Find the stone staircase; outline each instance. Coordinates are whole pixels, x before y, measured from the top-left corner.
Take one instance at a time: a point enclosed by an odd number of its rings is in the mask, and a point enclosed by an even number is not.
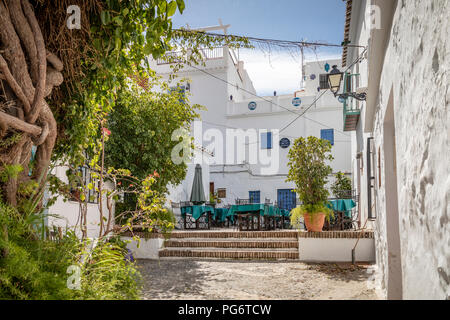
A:
[[[164,247],[159,252],[159,258],[202,258],[225,259],[247,259],[278,260],[299,259],[298,240],[298,231],[256,231],[250,232],[228,231],[176,231],[171,234],[171,238],[165,241]]]

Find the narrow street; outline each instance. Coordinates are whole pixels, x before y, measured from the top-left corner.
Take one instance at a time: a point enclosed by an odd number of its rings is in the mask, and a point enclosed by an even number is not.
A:
[[[144,281],[143,299],[148,300],[158,299],[165,300],[169,299],[184,300],[224,300],[245,299],[304,300],[321,299],[346,300],[365,299],[372,300],[379,299],[374,289],[370,289],[370,275],[367,271],[368,265],[354,266],[347,264],[310,264],[298,262],[270,261],[240,261],[232,260],[228,261],[208,260],[170,259],[156,260],[139,260],[138,264]]]

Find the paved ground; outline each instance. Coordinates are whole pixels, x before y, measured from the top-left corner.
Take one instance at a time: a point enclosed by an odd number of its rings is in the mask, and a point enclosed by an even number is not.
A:
[[[369,275],[366,271],[368,266],[359,266],[355,267],[348,264],[308,264],[297,262],[272,262],[195,260],[181,259],[173,259],[157,261],[141,260],[137,263],[144,278],[144,286],[143,299],[176,299],[191,300],[204,299],[208,300],[215,299],[221,300],[234,299],[278,299],[282,300],[325,299],[378,299],[377,295],[373,289],[369,289],[370,281],[368,281]]]

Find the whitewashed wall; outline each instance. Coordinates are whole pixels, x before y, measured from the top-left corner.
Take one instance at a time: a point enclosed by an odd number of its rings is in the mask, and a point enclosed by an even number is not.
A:
[[[250,93],[257,94],[242,62],[233,61],[231,50],[224,48],[222,59],[208,60],[204,68],[211,76],[192,68],[186,68],[178,77],[190,78],[190,102],[205,106],[208,110],[200,112],[203,134],[209,129],[217,129],[223,137],[223,150],[212,149],[210,142],[204,140],[202,145],[215,152],[217,162],[211,164],[210,182],[214,182],[215,188],[227,188],[227,198],[225,203],[233,203],[236,198],[248,198],[248,192],[260,190],[262,200],[267,197],[273,201],[277,199],[277,189],[289,189],[295,186],[285,181],[288,170],[288,160],[287,156],[289,149],[275,148],[269,153],[278,152],[277,158],[279,162],[268,176],[261,176],[262,170],[269,166],[259,164],[249,163],[249,154],[259,153],[260,147],[259,143],[247,147],[243,155],[243,161],[236,161],[231,165],[223,166],[230,151],[225,149],[227,140],[226,131],[236,128],[243,129],[263,129],[270,130],[283,128],[299,114],[304,112],[320,93],[317,91],[320,73],[326,73],[323,66],[328,62],[330,66],[336,64],[340,67],[340,60],[316,61],[307,64],[306,68],[307,72],[306,89],[296,95],[302,98],[302,104],[298,108],[292,105],[293,94],[280,96],[259,98]],[[335,159],[331,164],[334,172],[341,171],[350,173],[351,169],[350,155],[351,149],[350,133],[342,133],[343,121],[342,106],[331,93],[327,92],[310,108],[306,114],[290,126],[277,138],[273,138],[273,146],[278,147],[280,138],[289,138],[292,145],[296,137],[313,135],[320,138],[320,129],[337,128],[334,133],[335,144],[331,150]],[[169,200],[177,202],[187,200],[190,194],[189,184],[194,176],[188,172],[186,179],[180,186],[171,189]],[[168,65],[158,65],[153,61],[153,66],[157,73],[167,78],[170,72]],[[256,102],[257,106],[255,110],[249,110],[248,106],[249,102]],[[316,74],[316,79],[310,79],[310,74]],[[228,83],[215,79],[214,76],[222,79]],[[209,184],[205,184],[205,191],[209,189]],[[246,90],[237,89],[235,85]],[[232,94],[234,100],[229,100]],[[220,151],[223,156],[219,157]],[[258,131],[258,142],[260,136]]]
[[[64,197],[59,196],[54,204],[48,209],[48,213],[51,215],[48,219],[48,226],[62,227],[65,230],[70,229],[74,230],[78,236],[81,236],[80,223],[80,212],[79,203],[74,201],[64,201]],[[92,238],[98,237],[100,228],[99,226],[100,216],[99,204],[88,204],[87,217],[87,237]],[[66,174],[68,167],[64,166],[58,166],[51,172],[54,174],[64,182],[68,184],[68,180]],[[103,216],[108,219],[108,210],[106,206],[106,196],[103,199]],[[105,187],[110,187],[107,182]],[[113,213],[114,211],[114,203],[113,205]]]
[[[377,4],[384,10],[388,4],[378,0],[353,2],[352,23],[350,32],[352,44],[369,45],[369,60],[353,67],[353,73],[361,73],[361,87],[367,83],[374,88],[375,104],[370,106],[362,105],[360,122],[352,140],[352,156],[354,179],[358,170],[355,159],[357,152],[362,152],[364,165],[361,178],[361,209],[364,217],[369,206],[373,205],[376,212],[375,231],[377,264],[382,276],[382,287],[389,292],[391,282],[400,287],[402,299],[445,299],[450,297],[450,229],[448,221],[449,210],[450,180],[448,160],[450,156],[449,139],[449,128],[450,118],[448,110],[450,98],[448,72],[450,65],[450,52],[448,44],[450,4],[447,0],[409,1],[397,1],[391,26],[386,24],[381,30],[370,33],[367,22],[362,21],[368,4]],[[374,198],[372,203],[367,203],[366,140],[370,136],[374,136],[375,164]],[[395,168],[398,205],[393,205],[392,198],[393,189],[389,169],[391,165]],[[386,51],[382,50],[383,43],[378,42],[382,32],[387,32]],[[389,111],[392,106],[395,132],[390,132]],[[376,81],[377,68],[381,71],[380,87],[376,90]],[[381,22],[389,18],[390,13],[387,9],[381,12]],[[401,270],[392,270],[392,264],[401,259]],[[348,61],[352,61],[358,53],[354,50],[349,50]],[[395,159],[388,148],[389,144],[395,145]],[[401,274],[401,279],[389,279],[389,274]],[[400,250],[397,250],[395,237],[399,237]]]
[[[310,262],[352,262],[352,250],[358,240],[358,243],[355,249],[355,262],[375,262],[375,246],[374,239],[360,239],[340,238],[299,238],[299,256],[301,261]]]
[[[129,237],[121,237],[121,240],[128,242],[126,247],[131,250],[134,258],[137,259],[142,259],[159,260],[159,250],[163,248],[164,243],[164,239],[160,238],[153,238],[147,239],[143,238],[138,241],[134,240]]]
[[[384,120],[389,98],[392,93],[395,121],[395,131],[398,201],[400,220],[401,251],[403,283],[403,299],[444,299],[450,297],[450,226],[449,222],[450,194],[450,160],[449,129],[450,119],[449,106],[450,96],[448,72],[450,67],[450,49],[448,45],[450,30],[450,3],[445,0],[415,1],[399,1],[394,18],[391,36],[387,50],[380,85],[379,108],[375,116],[374,129],[376,145],[380,146],[383,142]],[[382,174],[378,200],[380,216],[377,222],[383,240],[384,235],[383,216],[385,178]],[[382,170],[385,165],[384,161],[385,155],[382,151]]]

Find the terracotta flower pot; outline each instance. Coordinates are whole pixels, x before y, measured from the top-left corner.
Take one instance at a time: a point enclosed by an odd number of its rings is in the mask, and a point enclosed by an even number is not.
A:
[[[312,220],[310,214],[305,214],[304,217],[305,224],[308,232],[322,232],[325,220],[325,214],[323,213],[317,213],[315,214],[314,214]]]

